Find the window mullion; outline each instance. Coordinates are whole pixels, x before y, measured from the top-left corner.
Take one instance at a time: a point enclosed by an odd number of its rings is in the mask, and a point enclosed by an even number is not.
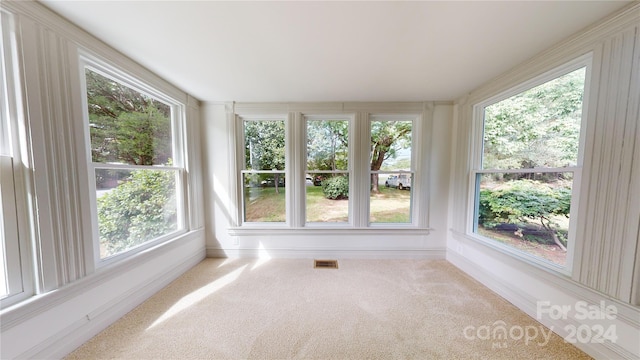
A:
[[[574,261],[578,242],[576,241],[578,224],[579,218],[578,211],[573,210],[574,215],[569,218],[569,229],[567,243],[574,245],[567,248],[566,264],[567,270],[573,274],[579,273],[580,261]],[[571,209],[580,209],[580,196],[582,180],[582,167],[579,167],[572,172],[573,176],[571,199]],[[579,245],[583,247],[583,244]]]
[[[287,200],[287,214],[288,224],[292,227],[296,228],[304,226],[305,218],[305,195],[304,180],[305,176],[306,144],[304,140],[306,136],[304,116],[299,112],[289,112],[287,122],[288,135],[285,144],[288,163],[286,165],[288,172],[288,178],[291,180],[287,186],[288,190],[286,194]]]
[[[96,169],[112,169],[135,170],[152,170],[154,171],[159,170],[176,171],[180,171],[184,169],[182,167],[168,166],[139,165],[121,164],[117,164],[103,163],[91,162],[91,168]]]
[[[357,112],[351,133],[354,135],[349,139],[353,141],[353,158],[351,162],[353,171],[354,178],[352,182],[351,189],[354,196],[350,197],[353,225],[357,228],[369,226],[369,216],[370,172],[370,161],[369,157],[370,145],[370,137],[369,114],[365,112]]]
[[[412,224],[416,225],[420,228],[428,228],[430,224],[429,205],[429,195],[431,176],[429,176],[431,147],[432,142],[431,135],[433,131],[433,116],[434,106],[432,102],[424,104],[422,115],[417,117],[414,121],[414,129],[416,136],[413,137],[412,145],[413,147],[412,154],[413,188],[414,186],[411,210]],[[417,178],[414,174],[418,174]]]

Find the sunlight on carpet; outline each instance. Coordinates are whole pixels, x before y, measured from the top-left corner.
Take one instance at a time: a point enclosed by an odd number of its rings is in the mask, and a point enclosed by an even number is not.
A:
[[[182,298],[155,321],[148,329],[149,330],[170,318],[178,314],[182,311],[198,303],[214,293],[237,279],[247,266],[245,265],[203,287],[189,294]]]
[[[313,269],[311,259],[206,259],[69,355],[68,359],[392,359],[588,359],[587,355],[503,299],[444,260],[358,260],[340,259],[340,268],[335,270]],[[501,327],[529,332],[527,337],[493,337]]]

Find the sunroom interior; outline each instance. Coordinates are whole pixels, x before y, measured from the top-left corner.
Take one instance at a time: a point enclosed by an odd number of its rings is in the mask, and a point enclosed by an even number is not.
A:
[[[573,344],[593,358],[640,358],[640,5],[637,1],[467,2],[75,2],[47,1],[3,1],[0,8],[2,33],[0,150],[2,265],[0,358],[62,358],[206,258],[310,259],[339,259],[434,259],[450,263],[562,337],[567,337],[571,329],[594,324],[576,314],[576,304],[616,310],[606,323],[617,335],[604,341],[579,341]],[[541,311],[541,305],[574,308],[567,318]]]

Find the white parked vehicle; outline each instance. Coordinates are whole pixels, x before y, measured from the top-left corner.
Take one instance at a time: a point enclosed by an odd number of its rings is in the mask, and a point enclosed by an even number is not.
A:
[[[393,187],[401,190],[405,189],[410,191],[412,178],[410,173],[402,173],[397,175],[389,175],[385,183],[385,187]]]

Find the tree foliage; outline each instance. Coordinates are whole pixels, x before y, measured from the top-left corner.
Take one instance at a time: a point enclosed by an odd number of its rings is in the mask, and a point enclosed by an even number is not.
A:
[[[99,163],[115,163],[131,165],[170,165],[172,161],[172,143],[171,110],[169,106],[89,69],[85,69],[92,161]],[[177,216],[175,172],[167,170],[145,170],[104,169],[96,172],[96,184],[98,188],[113,188],[97,199],[97,205],[101,251],[101,256],[109,256],[138,245],[177,229]]]
[[[503,169],[570,166],[576,164],[577,159],[584,87],[585,69],[582,68],[489,106],[485,107],[484,122],[484,144],[483,169]]]
[[[175,175],[174,171],[152,170],[136,170],[131,172],[129,177],[121,185],[97,199],[100,242],[108,256],[133,247],[177,229],[177,215],[175,187]]]
[[[307,129],[307,168],[311,170],[348,170],[348,121],[329,121],[313,120],[308,122]],[[371,121],[371,170],[378,171],[385,165],[389,165],[387,160],[396,158],[400,150],[410,148],[411,144],[412,121]],[[372,174],[372,192],[378,192],[378,174]]]
[[[484,113],[484,138],[483,169],[497,169],[491,174],[493,181],[504,182],[496,188],[480,190],[479,223],[488,229],[507,223],[518,224],[517,235],[522,235],[528,220],[535,220],[557,245],[566,250],[566,236],[554,220],[561,216],[568,217],[571,199],[571,187],[554,185],[550,183],[570,182],[573,172],[544,172],[537,174],[532,172],[504,173],[499,169],[560,168],[577,164],[585,75],[586,69],[582,68],[486,107]]]
[[[380,170],[386,160],[392,158],[396,158],[398,151],[402,149],[410,148],[411,144],[411,139],[412,121],[372,121],[371,126],[371,170],[374,171]],[[372,184],[372,192],[379,193],[378,182],[378,174],[374,173],[371,180]]]
[[[285,126],[284,121],[245,121],[245,165],[247,170],[284,170],[285,164]]]
[[[348,121],[343,120],[339,121],[311,120],[307,122],[307,169],[312,170],[348,170]]]
[[[111,162],[138,165],[150,165],[167,164],[172,156],[171,108],[167,105],[151,98],[91,70],[85,70],[87,86],[87,94],[90,129],[92,158],[94,162],[106,163]]]
[[[548,184],[524,179],[509,181],[501,185],[496,189],[484,189],[480,191],[479,208],[479,224],[487,228],[491,228],[503,223],[509,223],[523,225],[529,220],[536,220],[552,238],[557,245],[566,250],[566,240],[560,231],[558,225],[554,220],[555,215],[569,217],[571,198],[571,189],[567,187],[553,187]]]
[[[273,121],[263,120],[265,121],[244,121],[245,149],[245,168],[248,170],[285,170],[285,124],[283,120]],[[261,182],[272,182],[275,187],[275,192],[279,194],[279,186],[281,181],[279,173],[265,173],[257,175]]]

